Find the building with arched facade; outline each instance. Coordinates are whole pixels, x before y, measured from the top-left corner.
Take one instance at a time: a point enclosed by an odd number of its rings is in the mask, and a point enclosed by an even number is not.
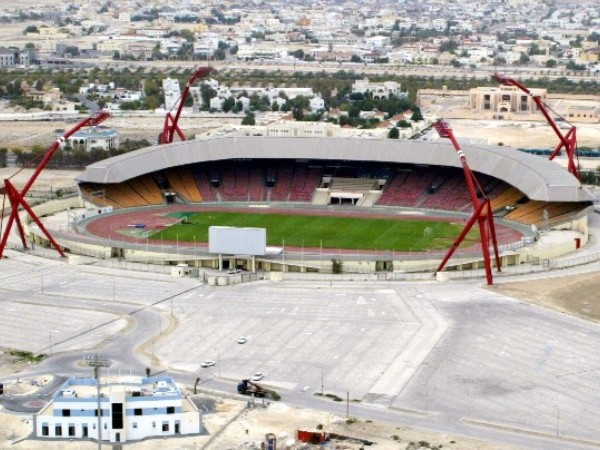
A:
[[[83,149],[88,152],[95,148],[99,148],[110,151],[119,148],[119,133],[115,130],[98,127],[94,127],[87,129],[78,131],[66,139],[72,149]]]
[[[500,86],[498,87],[481,87],[470,89],[469,94],[471,112],[481,113],[485,118],[512,119],[517,115],[537,115],[539,110],[532,97],[528,95],[515,86]],[[546,102],[547,91],[544,89],[530,89],[533,94],[540,97],[542,102]]]

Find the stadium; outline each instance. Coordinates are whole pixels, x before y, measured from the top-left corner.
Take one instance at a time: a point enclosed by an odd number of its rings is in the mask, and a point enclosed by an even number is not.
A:
[[[343,260],[344,272],[419,272],[433,269],[473,210],[460,161],[450,144],[442,141],[244,136],[198,139],[151,147],[96,163],[88,167],[77,178],[82,198],[100,212],[115,211],[107,216],[90,211],[80,225],[81,232],[110,242],[110,250],[96,242],[65,244],[72,252],[95,256],[113,255],[133,260],[170,264],[186,263],[194,267],[220,269],[240,268],[249,271],[332,272],[332,259]],[[542,256],[519,251],[537,240],[539,230],[555,228],[568,231],[553,254],[566,253],[587,242],[587,215],[591,209],[591,198],[573,176],[554,162],[504,147],[466,144],[463,149],[483,191],[490,198],[498,226],[498,237],[504,265],[514,265]],[[219,255],[207,253],[206,224],[193,228],[182,226],[168,235],[164,228],[186,221],[194,211],[235,212],[251,215],[251,219],[240,222],[241,226],[263,226],[259,216],[311,217],[299,230],[275,233],[280,219],[275,219],[267,232],[268,252],[255,258],[243,254]],[[427,221],[415,234],[402,238],[404,231],[381,231],[378,242],[372,242],[367,231],[374,223],[366,221],[358,225],[359,234],[346,233],[348,240],[336,241],[333,237],[341,222],[326,225],[318,220],[318,216],[336,216],[340,218],[385,219],[395,222]],[[463,270],[481,267],[480,249],[474,238],[465,243],[451,268]],[[455,229],[437,237],[439,223],[452,223]],[[177,255],[160,250],[176,242]],[[217,225],[231,225],[224,217]]]
[[[413,140],[231,136],[192,140],[150,147],[90,165],[77,178],[80,196],[51,201],[35,207],[62,248],[69,252],[69,264],[35,257],[50,245],[38,228],[23,221],[36,245],[31,253],[12,251],[1,261],[5,284],[0,289],[7,309],[0,333],[5,346],[52,355],[33,370],[68,377],[89,372],[81,363],[81,353],[99,348],[111,362],[111,372],[171,372],[188,387],[201,377],[204,388],[233,395],[237,381],[255,372],[267,374],[262,384],[281,393],[283,401],[343,416],[343,405],[313,397],[318,390],[342,398],[351,390],[351,416],[361,418],[360,426],[379,420],[393,424],[387,439],[401,426],[435,431],[448,448],[484,448],[463,446],[462,436],[524,448],[592,448],[600,439],[593,417],[598,414],[598,328],[596,323],[512,298],[499,289],[514,277],[513,267],[556,268],[541,261],[565,261],[561,255],[584,255],[573,251],[593,239],[592,200],[574,176],[554,162],[508,148],[461,142],[463,150],[493,208],[505,278],[492,289],[482,287],[482,259],[477,235],[468,237],[447,268],[450,281],[430,277],[473,209],[458,155],[445,140]],[[233,222],[233,213],[238,227],[268,227],[265,254],[212,253],[200,231],[213,223],[197,216]],[[554,270],[525,277],[549,286],[555,283],[579,293],[580,279],[557,278]],[[205,443],[222,431],[207,426],[209,433],[193,439]],[[357,237],[340,219],[359,220]],[[592,256],[582,270],[597,270],[598,255]],[[284,414],[289,424],[299,426],[293,409]],[[388,226],[368,235],[379,219]],[[580,295],[580,308],[595,308]],[[334,260],[343,262],[342,273],[335,273]],[[201,362],[208,359],[216,366],[202,369]],[[414,222],[420,225],[412,236],[407,231]],[[350,235],[343,241],[334,241],[332,235]],[[308,234],[313,222],[321,232]],[[397,222],[407,226],[399,232],[394,227]],[[242,429],[234,419],[229,429]],[[217,438],[213,448],[226,448]],[[262,438],[253,428],[252,439]],[[284,231],[270,241],[279,227]]]

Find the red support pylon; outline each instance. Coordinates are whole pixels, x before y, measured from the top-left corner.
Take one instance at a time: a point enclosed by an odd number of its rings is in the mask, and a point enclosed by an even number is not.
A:
[[[184,90],[180,98],[177,110],[174,116],[172,115],[170,110],[166,115],[163,130],[160,137],[160,144],[172,143],[174,138],[175,132],[183,142],[187,139],[178,124],[178,123],[183,107],[191,86],[198,78],[207,76],[213,69],[212,67],[208,66],[199,68],[188,81]]]
[[[458,142],[454,136],[450,125],[446,122],[440,120],[433,125],[440,137],[450,139],[459,156],[473,205],[474,211],[471,217],[448,251],[446,255],[438,267],[436,273],[442,271],[448,261],[462,242],[475,223],[479,224],[480,238],[485,268],[487,283],[489,285],[493,285],[492,266],[489,248],[491,242],[494,251],[496,266],[499,273],[501,270],[501,262],[498,250],[495,228],[490,200],[488,199],[475,176],[468,165],[466,158]]]
[[[577,146],[576,131],[576,127],[568,122],[565,118],[553,111],[551,111],[565,123],[569,125],[569,130],[564,136],[556,122],[549,113],[550,107],[543,102],[541,96],[534,93],[519,81],[497,73],[490,76],[494,80],[503,85],[516,87],[527,94],[534,102],[544,117],[559,139],[559,143],[549,157],[549,160],[553,160],[560,152],[564,147],[568,160],[568,171],[574,175],[580,181],[580,176],[578,164]]]
[[[24,230],[19,215],[19,208],[22,207],[29,215],[48,239],[52,245],[63,258],[65,255],[63,251],[25,200],[25,197],[29,190],[61,144],[65,140],[84,126],[93,126],[97,125],[110,116],[105,112],[101,112],[98,116],[86,118],[70,130],[64,135],[58,138],[52,146],[44,153],[41,161],[28,181],[20,192],[17,189],[9,179],[14,177],[20,170],[4,181],[4,196],[9,198],[11,210],[6,227],[0,226],[0,232],[2,232],[2,238],[0,242],[0,258],[2,258],[13,224],[16,222],[18,231],[24,248],[27,248],[27,242]],[[4,214],[2,216],[2,226],[3,224]]]

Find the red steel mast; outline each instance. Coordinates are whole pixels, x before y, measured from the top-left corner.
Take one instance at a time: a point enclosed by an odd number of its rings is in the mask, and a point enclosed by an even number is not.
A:
[[[542,101],[541,96],[534,93],[518,81],[497,73],[490,76],[494,80],[503,85],[512,86],[516,87],[531,97],[538,107],[555,133],[558,137],[560,142],[548,158],[552,161],[559,153],[564,146],[568,159],[568,171],[574,175],[579,181],[580,177],[577,160],[577,150],[576,127],[564,119],[564,118],[553,111],[561,120],[569,125],[570,129],[563,136],[563,134],[548,111],[550,108]]]
[[[213,69],[212,67],[208,66],[199,68],[193,75],[186,84],[186,86],[180,98],[178,107],[175,116],[171,115],[171,110],[167,113],[162,133],[160,139],[160,144],[171,143],[173,142],[175,131],[183,142],[187,139],[178,125],[178,121],[180,117],[183,107],[191,86],[198,78],[207,76]]]
[[[494,223],[491,205],[490,201],[485,194],[478,181],[468,165],[466,158],[448,123],[440,119],[433,125],[440,137],[450,139],[460,158],[468,189],[470,194],[474,209],[473,214],[459,235],[450,248],[435,273],[442,271],[448,261],[459,246],[475,223],[479,223],[481,245],[484,258],[485,271],[488,285],[493,285],[493,280],[491,266],[491,261],[489,247],[490,238],[494,252],[497,270],[501,272],[501,263],[498,250]]]
[[[38,217],[27,203],[24,197],[32,186],[55,152],[65,140],[84,126],[96,126],[110,116],[107,112],[101,112],[96,116],[90,117],[83,120],[78,124],[56,140],[54,144],[45,152],[39,164],[30,178],[20,192],[17,189],[9,179],[21,171],[18,171],[9,178],[4,180],[4,196],[9,198],[11,208],[11,212],[6,227],[3,231],[2,238],[0,242],[0,258],[2,257],[13,223],[16,222],[19,234],[24,248],[27,248],[26,238],[21,221],[18,214],[20,206],[24,208],[32,219],[49,240],[53,246],[62,257],[66,256],[60,247],[44,226]],[[4,215],[4,210],[3,208],[1,224],[3,223]]]

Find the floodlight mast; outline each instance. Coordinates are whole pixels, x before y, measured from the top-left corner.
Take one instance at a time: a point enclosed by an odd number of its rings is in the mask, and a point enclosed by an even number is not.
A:
[[[498,73],[494,73],[491,78],[500,84],[510,86],[516,87],[530,96],[544,116],[547,121],[559,139],[559,143],[555,148],[549,157],[549,160],[553,160],[564,146],[568,160],[568,171],[574,175],[580,181],[580,175],[578,167],[576,128],[562,117],[553,111],[561,120],[569,124],[570,128],[563,136],[563,134],[548,111],[550,108],[542,101],[541,96],[534,93],[520,82]]]
[[[174,117],[169,110],[166,116],[163,130],[160,137],[160,143],[163,144],[173,142],[175,131],[183,142],[187,139],[178,125],[178,121],[180,117],[183,107],[191,86],[198,78],[205,77],[214,69],[209,66],[199,68],[193,75],[186,84],[186,86],[180,98],[178,107]]]
[[[30,178],[20,192],[17,189],[12,183],[10,179],[20,172],[21,169],[4,181],[4,196],[8,197],[11,208],[11,212],[5,229],[0,226],[0,230],[3,231],[2,238],[0,242],[0,257],[1,259],[9,237],[13,223],[16,222],[19,234],[24,248],[27,248],[26,238],[19,214],[19,207],[23,207],[32,219],[48,239],[52,245],[62,257],[66,256],[60,247],[25,200],[25,196],[47,164],[48,164],[55,152],[64,141],[84,126],[96,126],[110,116],[107,112],[102,112],[97,115],[84,119],[62,136],[57,139],[54,143],[44,154],[39,164]],[[4,217],[4,212],[2,212],[2,220]]]
[[[441,272],[455,251],[460,245],[476,221],[479,225],[481,245],[484,258],[484,262],[487,282],[488,285],[493,285],[493,279],[491,267],[491,260],[489,248],[489,240],[491,239],[497,270],[501,272],[501,263],[499,255],[491,205],[490,201],[485,194],[478,181],[468,165],[466,158],[448,123],[440,119],[433,125],[440,137],[450,139],[461,161],[461,163],[474,209],[473,214],[446,254],[446,255],[435,272]]]

